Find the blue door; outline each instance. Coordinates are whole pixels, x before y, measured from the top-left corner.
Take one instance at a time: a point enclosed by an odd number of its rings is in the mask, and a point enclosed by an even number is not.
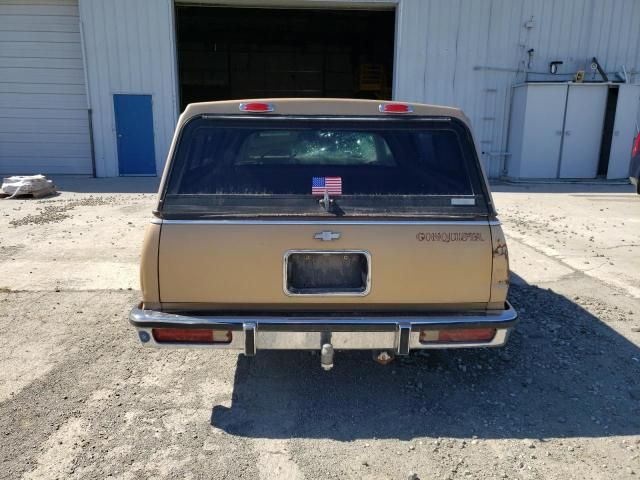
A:
[[[152,95],[141,95],[115,94],[114,99],[114,105],[119,171],[120,176],[133,175],[156,175],[153,125],[152,106]]]

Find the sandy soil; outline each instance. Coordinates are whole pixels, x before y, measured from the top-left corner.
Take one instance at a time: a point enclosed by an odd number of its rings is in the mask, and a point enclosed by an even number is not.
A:
[[[331,373],[321,371],[318,357],[305,353],[260,353],[253,360],[227,352],[142,349],[125,316],[137,297],[137,261],[144,228],[154,201],[153,191],[153,180],[86,180],[62,179],[63,194],[47,200],[0,201],[0,434],[0,478],[146,478],[313,479],[318,478],[419,479],[635,479],[640,473],[640,199],[627,187],[593,187],[495,186],[495,199],[507,232],[514,276],[511,298],[522,320],[506,349],[415,354],[384,367],[373,363],[368,353],[339,353]]]

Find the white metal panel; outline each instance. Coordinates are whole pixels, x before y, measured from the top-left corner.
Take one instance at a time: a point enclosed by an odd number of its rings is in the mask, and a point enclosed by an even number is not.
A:
[[[522,137],[519,178],[553,178],[557,176],[560,156],[567,89],[567,84],[528,84],[525,88],[527,92],[524,127],[521,133]]]
[[[619,90],[609,162],[607,176],[610,179],[628,178],[630,161],[634,138],[637,133],[638,125],[638,115],[640,103],[640,85],[620,85]]]
[[[0,172],[17,174],[40,173],[65,173],[88,174],[92,171],[86,95],[82,57],[77,0],[4,0],[0,7],[0,121]]]
[[[512,99],[511,116],[509,126],[509,141],[508,145],[511,155],[506,159],[505,164],[506,175],[513,178],[520,178],[520,166],[522,163],[522,143],[524,131],[524,127],[525,113],[527,109],[527,91],[526,87],[522,85],[513,89]]]
[[[118,176],[118,168],[113,101],[113,94],[152,94],[155,151],[157,171],[161,173],[172,137],[178,114],[177,107],[177,88],[173,15],[173,1],[166,0],[80,0],[80,12],[83,28],[86,54],[90,101],[93,112],[97,175],[102,176]]]
[[[595,178],[597,175],[608,90],[608,85],[584,84],[569,85],[564,128],[564,136],[560,161],[559,178]]]
[[[395,100],[421,102],[424,98],[424,91],[417,86],[426,79],[426,56],[425,51],[427,43],[427,29],[424,24],[424,20],[428,15],[428,2],[417,0],[402,0],[396,14],[396,57],[394,61],[394,79],[393,84],[394,96]]]
[[[62,109],[81,110],[83,115],[86,117],[86,96],[75,94],[64,95],[58,94],[51,94],[43,88],[42,92],[38,94],[21,93],[14,91],[10,92],[0,93],[0,108],[22,108],[24,117],[37,121],[40,109]]]
[[[47,134],[68,134],[70,130],[76,134],[79,134],[85,137],[89,135],[89,131],[86,117],[84,116],[77,118],[66,118],[62,119],[56,112],[56,117],[52,118],[47,118],[41,115],[36,123],[31,118],[24,118],[0,117],[0,134],[13,134],[38,133],[47,132]]]
[[[47,58],[10,57],[6,57],[0,56],[0,68],[3,68],[3,74],[9,74],[9,68],[45,68],[49,69],[78,70],[75,74],[78,78],[82,78],[83,63],[81,58],[73,59]]]
[[[41,85],[76,85],[81,86],[84,94],[84,76],[81,68],[65,68],[38,66],[30,67],[17,66],[15,61],[14,66],[3,68],[2,82],[6,85],[13,84],[21,84],[25,83]]]
[[[527,97],[527,87],[524,85],[515,87],[512,96],[512,102],[508,148],[511,154],[506,160],[506,175],[513,178],[519,178],[522,164],[523,132],[524,132]]]

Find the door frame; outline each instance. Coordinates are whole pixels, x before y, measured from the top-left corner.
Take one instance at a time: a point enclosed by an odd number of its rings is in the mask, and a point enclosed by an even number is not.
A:
[[[360,0],[356,1],[348,0],[237,0],[174,0],[174,6],[171,10],[170,34],[172,38],[172,60],[174,72],[174,81],[176,122],[181,113],[180,108],[181,103],[180,92],[180,82],[178,68],[177,41],[177,30],[176,7],[180,5],[202,6],[244,8],[287,9],[318,9],[341,10],[393,10],[395,14],[394,37],[394,48],[392,74],[392,85],[391,100],[397,100],[397,60],[400,54],[399,47],[400,43],[402,6],[401,0]]]

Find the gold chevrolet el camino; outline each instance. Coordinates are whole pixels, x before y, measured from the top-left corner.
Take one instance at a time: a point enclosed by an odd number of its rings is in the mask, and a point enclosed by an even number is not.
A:
[[[141,263],[142,302],[129,315],[143,344],[158,347],[203,347],[238,350],[251,357],[261,350],[317,350],[324,369],[332,368],[335,351],[372,349],[381,363],[418,349],[504,346],[518,316],[507,300],[509,268],[506,245],[466,116],[456,108],[364,100],[318,99],[272,99],[191,104],[180,117],[160,187],[158,204],[146,234]]]

